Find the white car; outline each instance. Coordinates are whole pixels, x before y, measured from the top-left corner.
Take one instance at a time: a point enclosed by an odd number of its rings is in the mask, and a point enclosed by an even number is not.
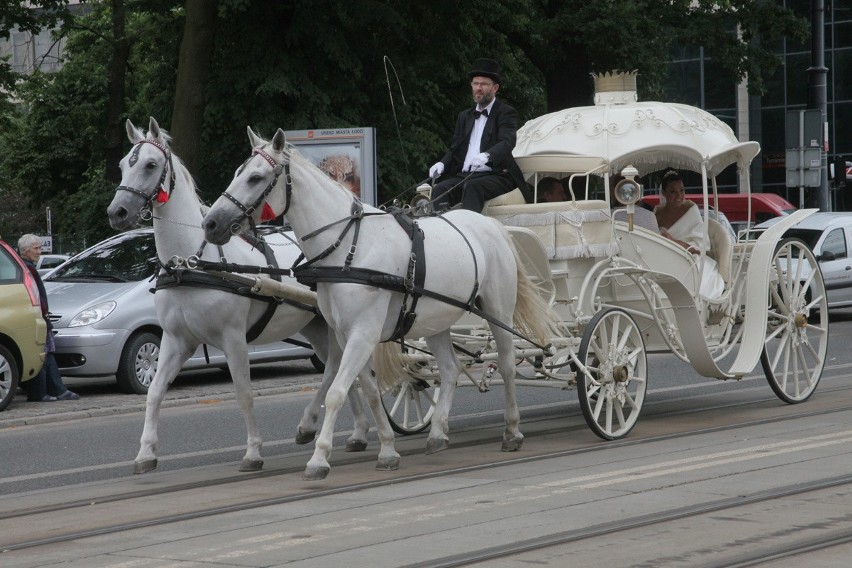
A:
[[[162,330],[158,322],[152,290],[157,261],[153,228],[129,231],[110,238],[77,255],[44,278],[56,343],[56,358],[63,376],[115,376],[119,387],[123,392],[145,394],[156,371]],[[297,337],[271,344],[248,346],[251,363],[275,361],[285,359],[310,358],[319,371],[324,367],[303,338]],[[226,366],[224,353],[208,346],[209,362],[205,356],[202,346],[184,365],[183,370]]]
[[[799,238],[809,246],[818,260],[825,284],[829,308],[852,307],[852,213],[839,213],[817,212],[787,230],[784,236]],[[765,229],[773,225],[778,220],[770,220],[756,226],[754,230]]]
[[[40,256],[36,266],[39,275],[43,276],[50,272],[55,268],[59,266],[67,260],[71,258],[69,255],[47,253]]]

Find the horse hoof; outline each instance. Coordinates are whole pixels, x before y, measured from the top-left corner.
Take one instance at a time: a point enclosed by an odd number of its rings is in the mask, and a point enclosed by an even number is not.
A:
[[[390,458],[383,458],[379,459],[376,465],[377,470],[389,471],[393,471],[399,468],[400,461],[400,457],[394,457]]]
[[[346,452],[362,452],[366,450],[367,446],[367,442],[362,440],[348,440],[346,446]]]
[[[503,440],[501,450],[504,452],[512,452],[520,450],[523,444],[523,437],[517,437],[510,440]]]
[[[320,467],[307,467],[303,474],[302,479],[308,481],[313,481],[322,480],[326,478],[330,471],[330,467],[324,466]]]
[[[449,447],[449,443],[448,439],[436,439],[430,438],[427,439],[426,452],[427,455],[439,452],[448,448]]]
[[[240,466],[239,471],[242,472],[249,472],[260,471],[262,468],[264,463],[262,459],[255,460],[251,459],[243,459]]]
[[[295,443],[301,445],[306,444],[312,442],[315,438],[316,431],[305,431],[300,428],[297,432],[295,439]]]
[[[136,461],[134,464],[134,474],[142,474],[147,473],[156,469],[158,464],[157,459],[157,458],[140,461]]]

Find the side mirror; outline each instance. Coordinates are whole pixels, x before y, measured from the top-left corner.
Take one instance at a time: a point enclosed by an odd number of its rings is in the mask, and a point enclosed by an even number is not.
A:
[[[817,260],[821,262],[830,261],[836,260],[836,256],[833,252],[829,251],[825,251],[821,255],[817,256]]]

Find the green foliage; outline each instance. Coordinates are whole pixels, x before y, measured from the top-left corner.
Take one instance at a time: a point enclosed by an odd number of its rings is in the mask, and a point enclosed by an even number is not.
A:
[[[473,59],[490,56],[502,63],[504,80],[498,95],[518,109],[522,122],[548,111],[591,102],[592,83],[588,73],[618,69],[639,69],[641,98],[659,98],[672,45],[702,45],[732,77],[747,77],[755,93],[778,60],[762,46],[783,34],[801,41],[807,32],[805,24],[770,0],[594,0],[466,0],[415,2],[392,0],[287,0],[218,0],[219,17],[213,54],[211,73],[206,92],[200,168],[193,172],[206,199],[212,201],[228,185],[234,169],[248,154],[246,124],[268,138],[280,127],[286,130],[364,126],[377,128],[379,201],[400,195],[425,177],[427,168],[446,150],[457,112],[472,102],[466,74]],[[105,180],[105,138],[109,89],[106,65],[113,53],[111,1],[90,0],[87,10],[61,28],[68,38],[65,67],[54,75],[35,74],[16,91],[25,104],[18,112],[0,104],[0,175],[7,193],[26,197],[35,213],[50,205],[54,212],[54,227],[68,238],[87,237],[88,242],[109,233],[105,211],[114,189]],[[180,0],[125,0],[127,40],[131,50],[126,74],[126,116],[141,126],[153,115],[164,128],[171,124],[179,48],[186,15]],[[36,26],[49,22],[12,1],[0,4],[0,21]],[[39,3],[60,9],[67,0]]]

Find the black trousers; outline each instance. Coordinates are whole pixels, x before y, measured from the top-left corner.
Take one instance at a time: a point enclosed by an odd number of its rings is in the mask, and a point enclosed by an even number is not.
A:
[[[432,189],[431,196],[433,203],[433,210],[438,211],[461,202],[463,208],[481,213],[485,201],[509,192],[515,188],[515,183],[507,173],[491,171],[487,172],[468,174],[461,173],[450,176],[435,184]]]

